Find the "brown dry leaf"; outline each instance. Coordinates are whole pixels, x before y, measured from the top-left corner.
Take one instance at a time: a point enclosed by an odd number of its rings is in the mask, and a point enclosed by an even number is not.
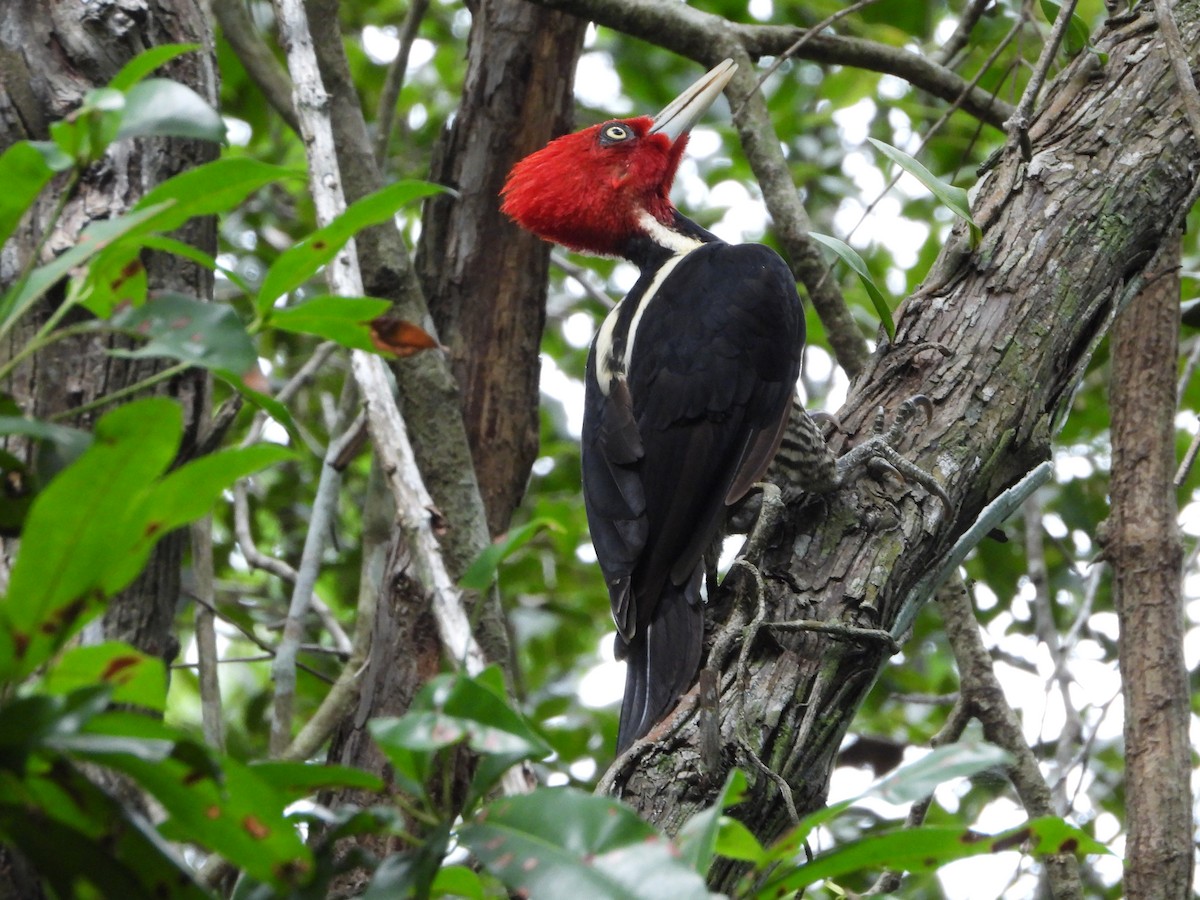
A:
[[[370,321],[370,332],[372,341],[376,348],[384,352],[388,352],[400,357],[407,357],[424,350],[435,349],[444,349],[433,337],[420,327],[391,313],[386,313]]]

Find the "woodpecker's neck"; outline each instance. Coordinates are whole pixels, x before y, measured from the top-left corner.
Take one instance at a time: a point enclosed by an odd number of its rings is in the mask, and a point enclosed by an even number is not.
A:
[[[620,255],[638,267],[644,274],[659,269],[667,259],[686,254],[705,243],[718,242],[719,238],[686,217],[677,210],[672,209],[672,221],[667,225],[646,211],[638,216],[639,229],[628,238],[621,250]]]

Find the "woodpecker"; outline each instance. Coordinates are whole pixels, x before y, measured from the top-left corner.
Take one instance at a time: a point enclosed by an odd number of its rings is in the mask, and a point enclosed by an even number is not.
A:
[[[556,140],[515,164],[502,191],[502,211],[524,228],[575,251],[627,259],[640,270],[638,281],[600,326],[587,360],[581,455],[585,509],[599,566],[606,581],[617,631],[616,654],[628,663],[616,752],[622,752],[666,715],[696,678],[703,650],[703,558],[723,524],[726,507],[742,498],[764,473],[780,443],[794,396],[805,335],[803,311],[791,271],[775,251],[760,244],[729,245],[678,212],[669,195],[691,129],[731,80],[737,65],[726,59],[655,116],[606,121]]]

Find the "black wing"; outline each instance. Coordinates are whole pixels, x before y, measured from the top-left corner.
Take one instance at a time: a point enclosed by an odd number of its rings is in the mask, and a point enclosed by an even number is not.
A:
[[[699,664],[703,635],[703,613],[699,595],[702,556],[721,525],[725,505],[739,498],[763,474],[779,442],[793,396],[804,338],[803,314],[790,271],[774,251],[760,245],[729,245],[718,242],[704,245],[687,255],[649,298],[641,281],[627,300],[645,304],[631,342],[624,375],[614,377],[605,396],[596,378],[595,347],[589,359],[583,441],[583,480],[589,524],[599,563],[609,588],[614,617],[630,660],[618,750],[646,732],[689,686]]]

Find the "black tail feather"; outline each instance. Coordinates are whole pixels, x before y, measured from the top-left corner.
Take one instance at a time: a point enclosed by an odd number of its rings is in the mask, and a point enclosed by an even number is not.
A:
[[[618,755],[643,736],[668,713],[682,694],[690,687],[698,669],[703,647],[703,605],[699,597],[700,568],[685,585],[668,584],[657,605],[654,617],[646,628],[629,642],[625,650],[627,670],[617,743]]]

